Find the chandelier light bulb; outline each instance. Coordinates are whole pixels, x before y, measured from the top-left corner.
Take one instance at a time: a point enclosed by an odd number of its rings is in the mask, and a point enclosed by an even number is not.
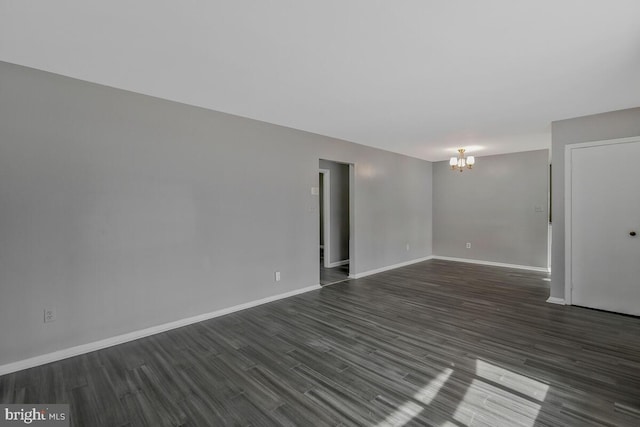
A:
[[[465,156],[465,149],[461,148],[457,150],[459,154],[457,157],[451,157],[449,163],[452,170],[457,170],[463,172],[465,168],[472,169],[472,167],[475,163],[475,156]]]

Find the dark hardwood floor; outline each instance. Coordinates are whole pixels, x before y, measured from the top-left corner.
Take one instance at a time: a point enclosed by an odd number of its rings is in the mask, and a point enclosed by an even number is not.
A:
[[[96,352],[0,377],[0,403],[70,403],[73,425],[80,426],[363,425],[508,426],[640,426],[640,319],[582,308],[548,304],[548,274],[433,260],[356,280],[351,280],[301,295]]]
[[[331,268],[325,268],[321,260],[320,269],[320,284],[324,286],[326,285],[335,284],[347,280],[349,275],[349,266],[348,264]]]

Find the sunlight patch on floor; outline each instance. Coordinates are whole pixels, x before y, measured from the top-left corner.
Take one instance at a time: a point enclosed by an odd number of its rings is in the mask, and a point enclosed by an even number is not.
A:
[[[424,410],[423,406],[411,401],[407,401],[399,407],[382,421],[376,425],[376,427],[389,426],[402,426],[408,423],[420,413]],[[447,381],[454,370],[448,368],[439,374],[424,387],[419,390],[414,394],[413,398],[419,401],[423,404],[428,405],[437,395],[442,387]]]
[[[507,387],[526,396],[541,402],[545,400],[549,387],[548,385],[528,377],[478,359],[476,361],[476,375]]]
[[[530,378],[481,360],[476,360],[476,374],[478,378],[473,379],[453,416],[454,420],[464,425],[470,425],[476,420],[482,424],[495,425],[508,425],[528,427],[533,427],[550,386]]]
[[[463,397],[451,418],[443,423],[440,427],[469,426],[475,422],[485,425],[508,425],[524,427],[533,427],[549,389],[548,385],[531,378],[482,360],[477,359],[475,376],[468,385]],[[421,413],[437,396],[449,380],[454,370],[447,368],[413,395],[413,399],[406,402],[401,405],[376,426],[403,426],[409,423]]]

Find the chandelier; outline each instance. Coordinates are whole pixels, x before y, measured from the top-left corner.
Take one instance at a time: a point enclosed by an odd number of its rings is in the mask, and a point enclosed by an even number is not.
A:
[[[453,171],[454,170],[458,170],[461,172],[463,172],[465,168],[472,169],[472,167],[475,163],[475,159],[474,156],[465,156],[465,149],[461,147],[458,151],[458,157],[451,157],[449,163]]]

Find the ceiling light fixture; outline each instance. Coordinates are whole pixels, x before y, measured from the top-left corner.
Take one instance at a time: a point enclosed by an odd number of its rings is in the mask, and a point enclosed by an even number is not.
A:
[[[451,157],[449,163],[453,171],[454,170],[458,170],[461,172],[463,172],[465,168],[472,169],[472,167],[475,163],[475,159],[474,156],[465,156],[465,149],[461,147],[458,151],[458,157]]]

